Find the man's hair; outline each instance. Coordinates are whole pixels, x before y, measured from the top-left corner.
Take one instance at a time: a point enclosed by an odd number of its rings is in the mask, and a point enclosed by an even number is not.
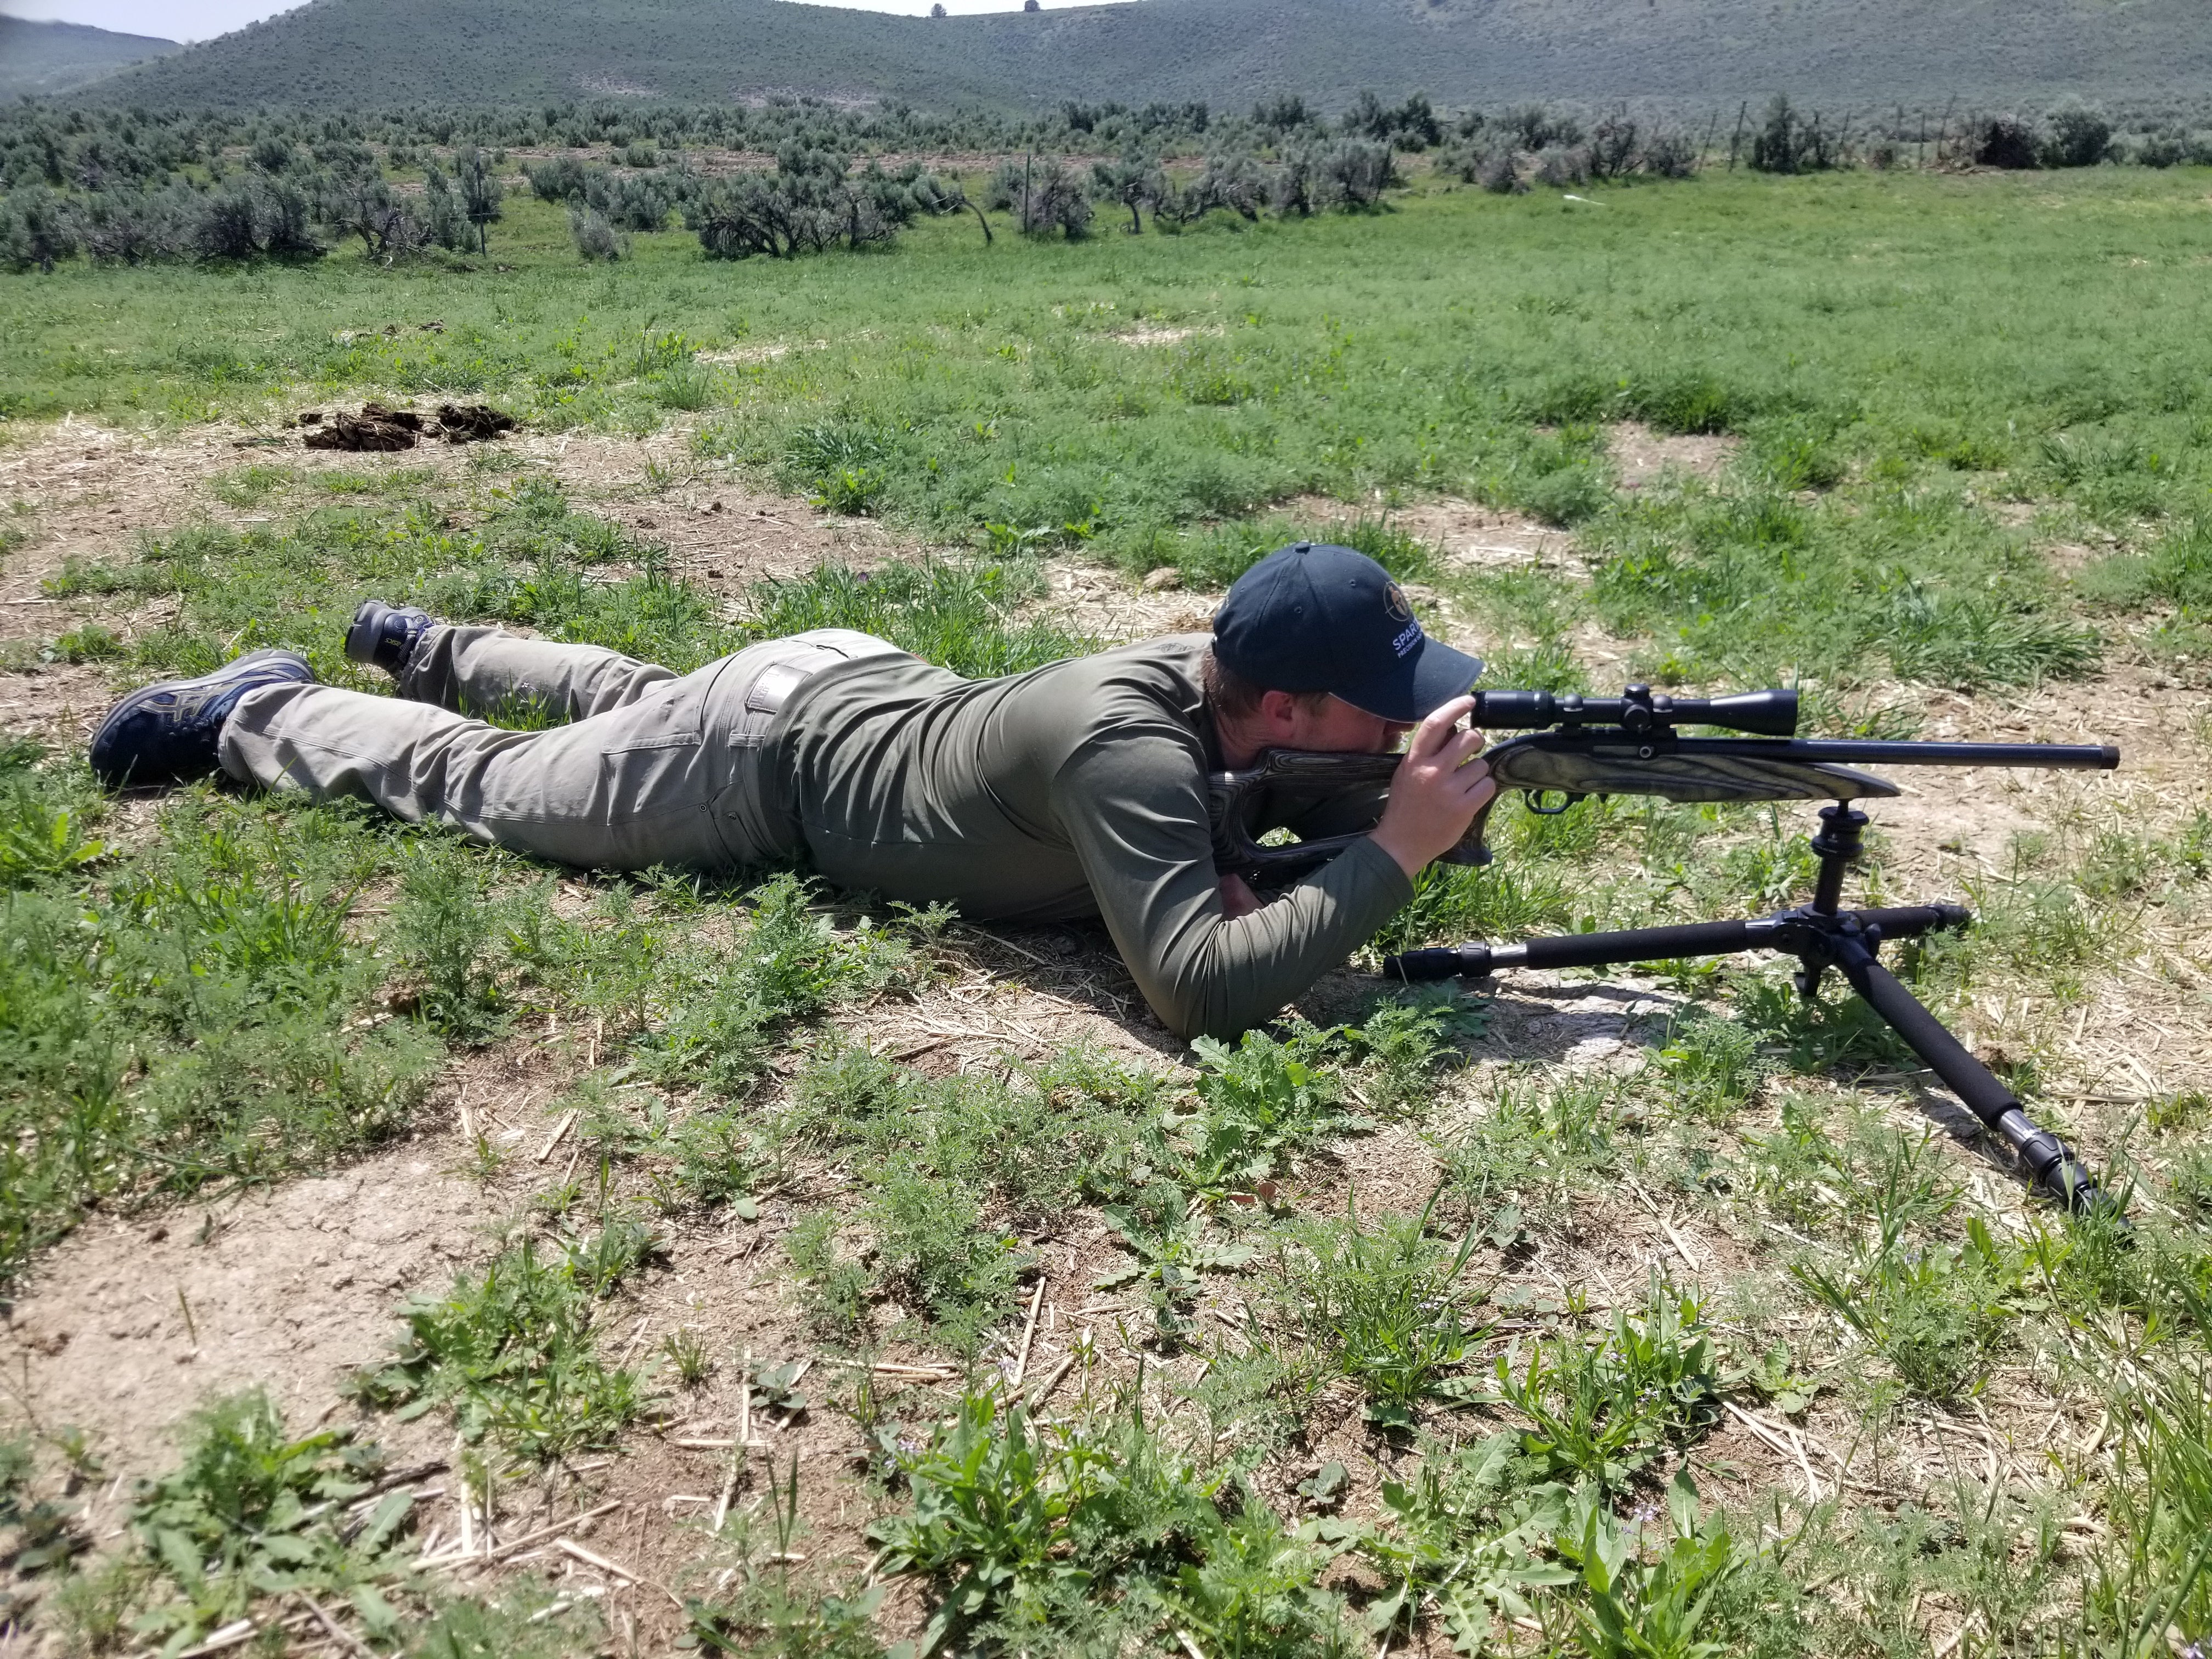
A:
[[[1243,720],[1256,714],[1267,689],[1230,669],[1219,660],[1217,652],[1210,647],[1201,665],[1201,684],[1206,702],[1218,719]],[[1315,710],[1329,697],[1329,692],[1288,693],[1304,707]]]

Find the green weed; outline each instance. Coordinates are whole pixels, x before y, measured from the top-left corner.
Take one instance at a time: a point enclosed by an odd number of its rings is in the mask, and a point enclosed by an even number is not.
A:
[[[1802,1264],[1795,1270],[1802,1283],[1856,1330],[1894,1367],[1900,1380],[1915,1394],[1937,1400],[1953,1399],[1977,1390],[2006,1334],[2023,1267],[2017,1253],[1999,1243],[1978,1218],[1969,1218],[1965,1248],[1940,1245],[1907,1252],[1897,1241],[1903,1229],[1882,1216],[1884,1243],[1848,1281]]]
[[[133,1503],[131,1526],[139,1548],[167,1595],[133,1626],[142,1634],[189,1646],[244,1615],[255,1599],[293,1591],[347,1597],[374,1634],[396,1634],[398,1614],[377,1587],[401,1571],[414,1498],[405,1492],[388,1494],[356,1517],[349,1506],[371,1491],[383,1459],[374,1448],[352,1444],[349,1431],[330,1430],[293,1439],[265,1395],[255,1390],[204,1406],[188,1421],[184,1460],[176,1471],[156,1480]]]
[[[1433,1394],[1482,1333],[1470,1316],[1488,1294],[1460,1282],[1478,1238],[1471,1230],[1455,1248],[1429,1237],[1435,1199],[1417,1217],[1377,1215],[1364,1228],[1352,1206],[1340,1223],[1308,1223],[1293,1231],[1294,1251],[1280,1257],[1277,1291],[1282,1320],[1299,1336],[1311,1357],[1317,1384],[1333,1376],[1349,1377],[1366,1394],[1368,1419],[1389,1430],[1410,1428],[1417,1408]]]
[[[1490,1109],[1457,1138],[1439,1147],[1445,1191],[1477,1229],[1502,1248],[1515,1243],[1533,1211],[1550,1212],[1572,1188],[1601,1176],[1616,1164],[1614,1137],[1621,1110],[1615,1086],[1606,1078],[1585,1075],[1547,1083],[1511,1076],[1502,1084]]]
[[[545,1589],[526,1586],[504,1592],[496,1602],[458,1596],[438,1604],[413,1628],[406,1650],[410,1659],[558,1659],[597,1649],[601,1621],[592,1604],[564,1602]]]
[[[1285,1158],[1315,1143],[1323,1134],[1355,1125],[1341,1105],[1341,1084],[1322,1065],[1322,1054],[1335,1034],[1305,1029],[1280,1042],[1258,1031],[1247,1032],[1235,1047],[1203,1036],[1192,1044],[1200,1068],[1196,1085],[1197,1109],[1174,1125],[1183,1160],[1176,1178],[1194,1193],[1216,1199],[1274,1176]]]
[[[1031,1261],[1009,1233],[986,1224],[975,1188],[963,1182],[894,1164],[878,1177],[868,1212],[884,1281],[926,1316],[936,1337],[960,1352],[974,1352],[988,1329],[1012,1311],[1017,1282]]]
[[[1167,1181],[1155,1181],[1123,1203],[1101,1206],[1106,1223],[1134,1261],[1094,1280],[1094,1288],[1106,1291],[1141,1284],[1154,1305],[1156,1327],[1162,1336],[1176,1340],[1190,1333],[1190,1304],[1202,1287],[1201,1275],[1208,1272],[1237,1272],[1249,1265],[1257,1253],[1251,1244],[1223,1238],[1211,1230],[1208,1216],[1188,1206],[1182,1188]]]
[[[866,1270],[856,1262],[841,1258],[837,1252],[838,1217],[833,1210],[823,1208],[803,1216],[787,1236],[786,1249],[801,1283],[803,1306],[811,1328],[826,1340],[852,1346],[863,1334],[872,1281]]]
[[[1558,1474],[1616,1488],[1627,1481],[1667,1444],[1694,1441],[1720,1418],[1718,1377],[1699,1303],[1659,1283],[1655,1277],[1641,1317],[1621,1312],[1604,1340],[1592,1347],[1576,1336],[1534,1343],[1517,1374],[1509,1356],[1495,1361],[1496,1398],[1521,1413],[1531,1425],[1522,1432],[1522,1452]]]
[[[1686,1468],[1670,1483],[1667,1492],[1668,1529],[1655,1541],[1642,1525],[1621,1526],[1594,1492],[1577,1493],[1573,1514],[1558,1541],[1561,1557],[1578,1568],[1587,1599],[1573,1604],[1577,1640],[1591,1659],[1699,1659],[1725,1650],[1710,1639],[1718,1621],[1711,1616],[1716,1596],[1743,1563],[1723,1517],[1698,1518],[1695,1487]]]
[[[125,860],[89,863],[78,796],[41,769],[0,779],[0,805],[12,805],[15,854],[49,866],[0,900],[0,1107],[7,1128],[0,1159],[0,1262],[16,1268],[94,1202],[132,1203],[319,1166],[404,1125],[428,1083],[435,1049],[405,1023],[349,1030],[382,983],[386,967],[347,930],[354,892],[388,854],[356,814],[301,812],[295,805],[180,796],[165,813],[166,838]]]
[[[643,1399],[636,1373],[602,1361],[592,1340],[593,1304],[642,1255],[635,1232],[604,1233],[549,1261],[531,1240],[501,1255],[481,1276],[462,1275],[445,1295],[417,1294],[400,1310],[405,1330],[392,1361],[360,1376],[356,1390],[365,1402],[413,1418],[443,1402],[452,1405],[463,1433],[472,1441],[485,1437],[540,1461],[606,1443],[635,1416]]]
[[[1341,1602],[1316,1584],[1328,1553],[1296,1534],[1251,1491],[1194,1467],[1157,1437],[1132,1408],[1093,1428],[1033,1425],[1023,1408],[969,1395],[951,1422],[895,1464],[911,1491],[910,1508],[876,1522],[871,1534],[884,1547],[885,1571],[927,1577],[935,1591],[935,1609],[921,1640],[933,1647],[950,1636],[987,1633],[1008,1645],[1033,1644],[1044,1637],[1114,1649],[1132,1639],[1174,1640],[1182,1630],[1206,1652],[1279,1656],[1342,1651]]]
[[[1530,1488],[1512,1435],[1499,1434],[1463,1446],[1424,1442],[1421,1458],[1406,1480],[1382,1483],[1383,1522],[1323,1521],[1315,1529],[1322,1538],[1352,1549],[1385,1577],[1387,1589],[1365,1609],[1369,1629],[1385,1632],[1412,1620],[1430,1597],[1457,1650],[1480,1653],[1498,1636],[1500,1621],[1533,1620],[1540,1592],[1574,1582],[1574,1571],[1546,1558],[1566,1519],[1565,1493],[1553,1484]]]
[[[1766,1070],[1754,1031],[1738,1023],[1692,1010],[1676,1017],[1654,1062],[1662,1091],[1671,1107],[1682,1115],[1711,1121],[1723,1121],[1750,1100],[1762,1084]]]
[[[1355,1051],[1365,1056],[1356,1090],[1370,1109],[1384,1117],[1406,1114],[1433,1099],[1434,1074],[1441,1060],[1450,1049],[1448,1039],[1480,1036],[1487,1027],[1488,1006],[1449,991],[1377,1000],[1345,1036]]]
[[[45,781],[0,775],[0,888],[26,887],[42,878],[73,875],[106,855],[106,847],[88,835],[89,803],[57,805],[39,785]]]

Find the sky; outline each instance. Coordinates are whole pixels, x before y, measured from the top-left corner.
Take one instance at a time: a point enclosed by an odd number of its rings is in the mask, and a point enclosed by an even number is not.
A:
[[[281,0],[0,0],[0,14],[87,24],[110,30],[191,42],[210,39],[289,8]],[[865,9],[920,15],[928,13],[931,0],[812,0],[816,3],[842,4]],[[944,0],[949,13],[965,14],[1019,9],[1019,0]],[[1041,0],[1048,9],[1078,3],[1096,3],[1097,0]]]

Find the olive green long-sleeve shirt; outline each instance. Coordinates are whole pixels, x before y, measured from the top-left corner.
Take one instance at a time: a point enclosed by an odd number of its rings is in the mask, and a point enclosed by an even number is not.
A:
[[[840,664],[802,684],[768,737],[774,765],[816,867],[830,881],[911,902],[951,901],[969,918],[1036,921],[1101,917],[1152,1007],[1177,1034],[1230,1036],[1267,1019],[1346,958],[1411,896],[1411,883],[1392,857],[1364,838],[1253,915],[1224,917],[1212,853],[1205,775],[1221,764],[1199,678],[1210,635],[1160,638],[997,679],[972,682],[901,653]],[[1295,802],[1263,817],[1313,835],[1372,824],[1376,799]]]

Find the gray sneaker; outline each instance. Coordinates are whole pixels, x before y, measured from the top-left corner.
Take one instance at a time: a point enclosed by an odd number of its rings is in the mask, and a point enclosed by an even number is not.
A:
[[[350,660],[379,666],[396,680],[403,674],[417,646],[435,619],[420,608],[392,605],[372,599],[361,604],[344,640],[343,651]]]
[[[316,677],[303,657],[288,650],[265,649],[248,653],[207,675],[149,685],[125,696],[111,708],[92,741],[89,757],[94,772],[110,787],[145,787],[192,781],[215,773],[222,728],[246,692],[267,685],[315,683]]]

